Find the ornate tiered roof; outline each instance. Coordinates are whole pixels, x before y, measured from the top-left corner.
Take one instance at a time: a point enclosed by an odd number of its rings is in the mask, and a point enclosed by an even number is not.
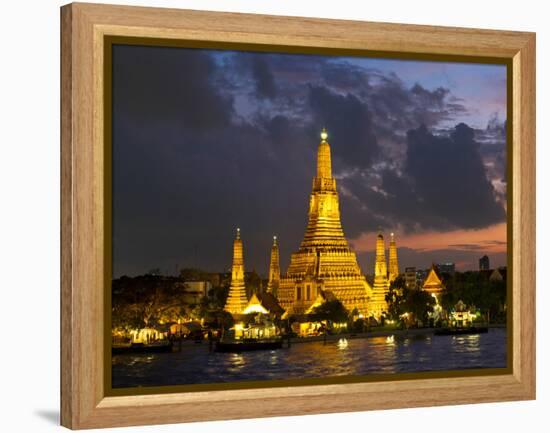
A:
[[[234,315],[242,314],[248,303],[245,286],[244,277],[244,263],[243,246],[240,234],[240,229],[237,228],[237,232],[233,247],[233,258],[231,284],[230,287],[224,310]]]
[[[309,203],[308,221],[306,231],[298,251],[292,254],[288,270],[281,278],[278,295],[281,306],[286,309],[288,314],[302,314],[307,311],[324,290],[331,291],[338,300],[350,311],[356,309],[366,315],[370,288],[358,265],[355,253],[350,249],[341,225],[338,194],[336,187],[336,179],[332,178],[331,163],[331,152],[327,132],[323,128],[317,154],[317,174],[313,180]]]
[[[431,293],[438,294],[444,290],[443,284],[441,280],[438,276],[433,264],[422,286],[423,290],[425,290]]]

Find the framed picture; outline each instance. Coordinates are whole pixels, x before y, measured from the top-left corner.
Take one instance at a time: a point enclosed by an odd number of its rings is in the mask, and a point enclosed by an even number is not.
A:
[[[62,241],[61,298],[62,424],[72,429],[531,399],[535,399],[535,34],[528,33],[72,3],[61,8],[61,83]]]

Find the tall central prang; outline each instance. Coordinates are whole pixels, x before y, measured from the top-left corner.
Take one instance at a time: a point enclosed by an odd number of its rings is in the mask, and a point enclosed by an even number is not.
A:
[[[336,187],[336,180],[332,177],[331,162],[331,153],[327,131],[323,129],[317,155],[317,173],[313,180],[312,191],[310,197],[307,229],[298,251],[291,255],[291,261],[287,273],[281,278],[278,297],[282,307],[286,309],[288,314],[306,314],[319,296],[328,299],[335,296],[351,313],[355,308],[360,313],[366,315],[370,288],[358,265],[355,253],[350,250],[341,225],[338,194]]]

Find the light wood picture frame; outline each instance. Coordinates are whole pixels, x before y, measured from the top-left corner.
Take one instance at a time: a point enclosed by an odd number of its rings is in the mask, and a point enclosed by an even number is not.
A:
[[[61,425],[74,429],[293,415],[534,399],[535,395],[535,33],[257,15],[74,3],[61,7],[61,401]],[[109,271],[110,254],[104,243],[111,235],[107,218],[110,211],[109,192],[110,158],[105,152],[104,141],[109,132],[105,120],[111,113],[105,97],[105,66],[109,38],[129,38],[169,41],[183,41],[203,47],[246,46],[267,50],[275,46],[290,52],[337,52],[390,53],[424,59],[457,56],[498,59],[509,63],[509,156],[511,160],[508,182],[511,189],[508,208],[509,271],[509,372],[505,374],[456,375],[342,383],[324,383],[301,386],[286,386],[126,395],[108,395],[106,383],[106,340],[110,339],[110,320],[106,316],[106,275]]]

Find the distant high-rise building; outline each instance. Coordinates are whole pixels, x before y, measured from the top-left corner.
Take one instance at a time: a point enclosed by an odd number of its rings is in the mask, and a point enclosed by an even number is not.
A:
[[[486,255],[485,255],[479,259],[479,270],[489,270],[490,268],[490,261],[488,256]]]
[[[191,304],[199,304],[204,297],[208,296],[208,293],[212,287],[211,281],[185,281],[185,287],[184,298],[186,303]]]
[[[421,287],[428,274],[429,270],[417,269],[416,272],[416,283],[417,287]]]
[[[405,270],[405,283],[407,288],[412,289],[413,289],[417,287],[417,283],[416,268],[414,267],[406,267]]]
[[[451,262],[443,262],[445,263],[440,263],[436,265],[437,270],[439,274],[446,273],[452,275],[454,275],[455,271],[455,263]]]

